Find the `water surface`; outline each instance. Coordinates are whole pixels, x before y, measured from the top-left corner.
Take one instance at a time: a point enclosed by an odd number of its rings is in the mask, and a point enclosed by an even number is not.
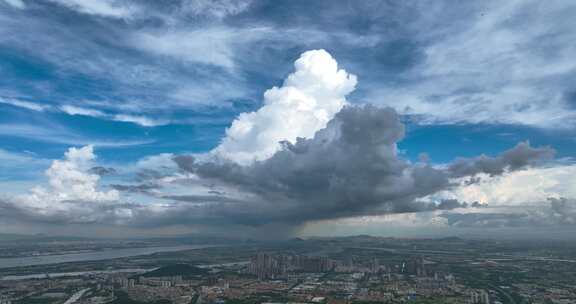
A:
[[[112,249],[94,252],[55,255],[8,258],[0,258],[0,269],[5,268],[30,266],[39,265],[45,265],[61,263],[91,261],[115,259],[142,255],[146,255],[163,252],[171,252],[212,247],[216,245],[187,245],[185,246],[172,246],[156,247],[134,248]]]

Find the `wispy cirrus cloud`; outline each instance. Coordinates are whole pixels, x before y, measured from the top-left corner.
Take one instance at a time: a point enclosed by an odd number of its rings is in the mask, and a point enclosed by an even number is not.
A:
[[[234,31],[229,29],[215,28],[213,29],[208,29],[190,30],[178,32],[173,31],[153,33],[137,33],[133,38],[133,43],[138,47],[144,50],[163,56],[170,56],[187,62],[213,65],[228,69],[235,67],[234,59],[233,44],[239,37],[248,38],[249,32],[243,33],[248,35],[244,35],[239,31]]]
[[[48,143],[60,144],[77,146],[93,144],[94,146],[115,148],[149,144],[155,141],[151,140],[116,140],[102,139],[84,136],[76,133],[66,128],[57,125],[43,126],[27,124],[21,124],[11,123],[9,124],[0,124],[0,136],[8,138],[13,137]]]
[[[103,117],[107,117],[105,113],[99,110],[93,109],[89,109],[75,106],[71,105],[63,105],[58,108],[63,112],[70,115],[78,115],[95,117],[99,118]]]
[[[145,127],[152,127],[166,125],[170,123],[170,120],[158,119],[153,119],[143,115],[123,114],[109,114],[97,109],[81,107],[67,104],[56,107],[49,105],[41,104],[28,101],[11,98],[6,98],[0,97],[0,103],[9,104],[9,105],[30,110],[42,112],[42,111],[59,112],[74,116],[76,115],[92,117],[107,120],[132,123]]]
[[[425,124],[507,123],[552,128],[572,126],[576,118],[570,99],[576,64],[570,55],[574,50],[571,18],[563,18],[573,13],[576,7],[564,1],[543,4],[535,1],[489,1],[451,5],[441,2],[432,4],[363,2],[342,6],[337,3],[312,3],[308,8],[300,3],[278,5],[257,1],[178,1],[162,7],[151,2],[53,0],[52,5],[71,8],[71,12],[96,17],[108,15],[112,20],[100,20],[95,29],[81,38],[74,28],[63,29],[58,18],[31,19],[19,14],[0,19],[3,30],[0,41],[28,51],[59,67],[59,73],[75,72],[122,84],[96,92],[106,98],[115,93],[138,101],[141,108],[212,106],[230,105],[230,100],[254,98],[254,88],[245,82],[248,78],[265,76],[279,77],[278,72],[286,72],[270,63],[270,58],[280,59],[284,68],[288,65],[286,52],[321,46],[335,51],[354,69],[362,69],[365,80],[356,94],[364,101],[378,101],[397,109],[400,113],[412,115]],[[146,22],[112,23],[124,15]],[[14,35],[24,22],[31,31]],[[33,4],[34,9],[49,9],[48,4]],[[445,15],[452,16],[451,23],[438,21]],[[284,10],[299,11],[299,14],[282,14]],[[142,88],[146,88],[149,98],[140,95]],[[71,40],[78,41],[73,47],[64,43]],[[390,18],[378,18],[386,13]],[[34,52],[42,47],[43,53]]]
[[[152,127],[165,125],[171,123],[167,120],[153,119],[142,115],[120,114],[108,114],[99,110],[86,108],[70,105],[62,105],[59,109],[63,112],[70,115],[77,115],[86,116],[115,121],[133,123],[145,127]]]
[[[6,97],[1,97],[0,95],[0,103],[11,105],[17,107],[24,108],[29,110],[38,111],[44,111],[52,108],[51,107],[51,106],[43,104],[33,102],[29,101],[12,98]]]
[[[149,118],[144,116],[140,116],[124,114],[118,114],[112,116],[112,120],[123,122],[128,122],[137,124],[146,127],[151,127],[165,125],[170,123],[169,121],[163,120],[157,120]]]
[[[4,174],[0,176],[0,181],[4,182],[17,181],[29,181],[29,179],[35,179],[40,171],[44,170],[50,161],[41,157],[30,151],[11,151],[0,148],[0,169]]]
[[[79,12],[85,14],[95,15],[104,17],[119,18],[128,18],[134,15],[138,8],[135,2],[131,2],[118,0],[49,0],[49,1]]]
[[[576,13],[576,5],[568,0],[545,4],[537,1],[485,1],[469,5],[457,19],[459,26],[455,27],[441,22],[415,35],[413,39],[420,41],[418,49],[422,54],[420,61],[400,76],[406,81],[402,85],[376,88],[368,94],[370,100],[379,98],[403,113],[416,116],[419,122],[426,124],[472,124],[476,123],[528,125],[545,128],[572,128],[576,123],[576,112],[569,107],[566,93],[572,90],[571,80],[576,76],[576,61],[572,55],[576,50],[574,31],[570,30],[576,24],[566,16]],[[457,8],[448,8],[445,3],[438,3],[429,10],[433,14],[446,14]],[[425,18],[420,21],[414,21],[414,26],[425,28],[429,20]],[[425,5],[420,5],[418,9],[425,9]]]

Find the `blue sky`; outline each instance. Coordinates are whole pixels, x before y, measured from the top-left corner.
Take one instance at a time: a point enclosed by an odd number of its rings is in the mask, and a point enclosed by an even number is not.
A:
[[[472,159],[483,154],[494,157],[528,140],[533,148],[548,146],[556,151],[555,159],[540,166],[569,168],[576,153],[576,31],[576,5],[570,1],[361,1],[183,0],[165,1],[131,0],[0,0],[0,194],[25,195],[34,187],[51,183],[45,171],[70,148],[93,145],[97,163],[91,165],[115,168],[117,175],[101,176],[96,190],[108,191],[117,182],[134,183],[144,161],[162,162],[174,155],[191,155],[202,158],[215,153],[240,151],[225,142],[239,140],[229,129],[242,113],[256,112],[276,98],[262,96],[270,87],[289,87],[289,74],[300,71],[294,64],[308,50],[324,50],[349,77],[341,94],[328,97],[353,106],[371,105],[394,108],[405,128],[405,135],[397,141],[398,156],[415,165],[426,154],[426,162],[440,169],[460,158]],[[296,141],[279,133],[311,138],[339,111],[329,112],[329,119],[316,125],[299,125],[300,131],[278,130],[253,137],[272,136],[272,153],[254,156],[260,161],[278,151],[276,140]],[[546,187],[545,196],[568,198],[574,191],[555,192]],[[169,194],[147,194],[129,199],[150,201]],[[285,116],[261,116],[262,121],[289,119]],[[244,142],[245,146],[265,149],[261,142]],[[179,184],[173,193],[193,193]],[[305,91],[307,85],[298,80],[292,85]],[[156,163],[150,170],[168,170]],[[516,204],[507,200],[503,205]]]

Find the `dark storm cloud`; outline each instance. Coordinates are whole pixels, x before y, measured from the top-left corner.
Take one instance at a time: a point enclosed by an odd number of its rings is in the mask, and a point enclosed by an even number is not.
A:
[[[520,142],[513,148],[504,152],[500,155],[496,157],[491,157],[483,155],[470,159],[459,159],[450,165],[448,170],[450,171],[452,177],[457,177],[472,176],[476,174],[483,173],[493,176],[500,175],[506,171],[514,171],[522,169],[541,161],[548,160],[554,157],[555,150],[549,147],[534,148],[530,146],[529,142]]]
[[[481,183],[482,181],[483,180],[479,177],[475,177],[473,176],[466,180],[465,180],[463,184],[467,186],[468,186]]]
[[[110,184],[109,187],[119,191],[132,193],[151,194],[151,190],[158,190],[163,187],[159,184],[159,180],[171,175],[168,172],[151,169],[143,169],[138,171],[135,175],[134,184]]]
[[[470,159],[459,159],[445,169],[435,168],[426,163],[413,164],[401,158],[397,153],[396,143],[404,137],[405,129],[394,109],[365,106],[347,106],[329,122],[326,128],[318,131],[312,139],[298,139],[296,143],[282,142],[282,149],[269,159],[245,166],[220,159],[212,161],[196,161],[194,157],[185,155],[176,156],[173,160],[181,170],[190,173],[219,187],[227,187],[255,195],[249,200],[239,201],[234,204],[222,204],[224,199],[218,197],[210,208],[212,216],[224,215],[233,221],[256,225],[274,221],[298,223],[319,219],[328,219],[364,215],[415,212],[469,207],[468,203],[455,200],[425,201],[421,198],[456,185],[449,178],[470,177],[469,183],[479,182],[473,175],[480,173],[495,175],[521,169],[553,156],[553,150],[549,148],[533,148],[525,141],[495,157],[482,156]],[[473,207],[479,207],[479,203],[473,203]]]
[[[211,162],[196,162],[192,156],[177,156],[173,159],[180,169],[222,186],[235,188],[256,195],[257,200],[226,207],[217,204],[211,208],[215,212],[234,213],[232,220],[240,220],[246,223],[260,224],[270,221],[302,222],[315,219],[325,219],[370,214],[413,212],[456,208],[466,206],[456,201],[446,201],[435,203],[425,202],[417,199],[450,187],[447,173],[425,164],[413,165],[397,156],[396,143],[404,137],[405,129],[394,109],[368,106],[346,107],[331,121],[311,139],[299,139],[293,144],[284,141],[282,149],[269,159],[244,166],[222,160]]]
[[[96,174],[100,176],[113,175],[117,173],[117,172],[114,168],[108,167],[96,166],[98,167],[94,167],[89,170],[89,173]]]
[[[148,169],[144,169],[139,171],[136,173],[136,180],[143,182],[157,180],[167,176],[167,174],[159,171],[158,170]]]
[[[452,200],[433,201],[425,197],[458,185],[449,179],[456,177],[470,177],[480,172],[490,173],[494,175],[532,165],[538,160],[551,156],[551,148],[531,148],[528,143],[522,143],[494,158],[483,157],[459,160],[446,168],[436,168],[425,162],[412,163],[402,158],[397,151],[397,143],[405,136],[405,128],[394,109],[365,106],[346,106],[322,129],[309,139],[298,138],[295,143],[283,142],[280,150],[268,159],[248,165],[242,165],[218,158],[205,158],[202,162],[189,155],[179,155],[172,158],[180,172],[177,176],[170,170],[143,169],[136,174],[135,183],[126,185],[116,184],[109,185],[116,190],[147,195],[154,199],[149,203],[130,203],[114,200],[97,202],[79,201],[58,201],[59,207],[48,213],[37,212],[35,205],[20,206],[17,200],[4,201],[0,205],[3,215],[32,221],[88,223],[105,222],[147,227],[182,224],[187,225],[241,225],[254,227],[272,224],[295,227],[307,221],[358,216],[448,210],[469,207],[469,203]],[[555,212],[566,221],[572,216],[566,202],[553,202]],[[191,189],[199,185],[210,191],[203,194],[182,192],[187,186]],[[170,182],[179,187],[179,193],[170,193]],[[480,220],[488,221],[489,215],[476,215]],[[498,221],[506,216],[494,215]],[[448,219],[463,224],[464,220]]]
[[[446,200],[441,200],[437,207],[437,209],[442,210],[449,210],[459,208],[465,208],[469,205],[465,202],[461,202],[455,199],[444,199]]]
[[[485,208],[489,206],[487,204],[483,204],[476,201],[474,202],[473,202],[470,206],[474,208]]]
[[[119,184],[111,184],[110,187],[116,190],[124,192],[139,193],[143,193],[145,194],[150,193],[150,190],[154,190],[162,188],[158,185],[153,183],[144,183],[142,184],[131,185]]]
[[[245,201],[243,200],[231,198],[220,195],[166,195],[161,198],[172,200],[184,202],[195,203],[244,203]]]
[[[471,177],[480,172],[495,175],[524,168],[553,155],[551,148],[533,148],[525,141],[498,156],[461,159],[446,168],[436,168],[425,162],[412,163],[402,158],[397,151],[397,144],[405,135],[405,127],[394,109],[366,105],[345,107],[322,129],[309,139],[298,138],[295,143],[283,142],[280,150],[268,159],[244,166],[219,158],[205,158],[202,162],[189,155],[179,155],[172,158],[181,174],[175,175],[172,170],[141,169],[136,175],[134,184],[111,184],[112,188],[120,191],[148,195],[154,200],[149,203],[130,203],[114,200],[97,202],[79,201],[57,201],[59,208],[42,213],[32,204],[20,206],[17,200],[3,201],[0,205],[3,215],[32,221],[88,223],[107,222],[146,227],[181,224],[190,225],[242,225],[254,227],[276,223],[294,227],[311,220],[332,219],[357,216],[448,210],[469,207],[468,203],[455,200],[431,201],[427,196],[458,185],[449,180],[454,177]],[[569,222],[571,209],[563,201],[553,202],[557,217]],[[182,192],[187,186],[191,189],[199,185],[210,192],[203,194]],[[170,182],[179,187],[179,193],[170,193]]]

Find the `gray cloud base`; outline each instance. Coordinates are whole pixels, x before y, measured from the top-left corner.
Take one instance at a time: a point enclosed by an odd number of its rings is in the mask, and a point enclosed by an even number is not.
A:
[[[515,147],[502,153],[502,154],[496,157],[490,157],[483,155],[470,159],[466,159],[462,158],[457,160],[448,167],[452,177],[459,177],[472,176],[481,173],[489,174],[491,176],[501,175],[507,170],[512,171],[519,170],[544,160],[548,160],[554,158],[555,150],[549,147],[532,148],[528,141],[518,143]]]
[[[413,164],[399,157],[395,144],[404,137],[405,129],[396,112],[390,108],[378,108],[370,105],[346,107],[331,121],[311,139],[298,139],[296,143],[283,142],[283,149],[268,159],[248,166],[243,166],[223,160],[199,162],[191,156],[181,155],[173,158],[180,169],[220,186],[233,188],[256,195],[258,200],[226,206],[218,203],[209,208],[215,213],[221,212],[227,216],[231,215],[230,220],[253,225],[277,221],[300,223],[311,220],[326,219],[364,215],[416,212],[463,207],[467,205],[452,199],[436,202],[423,201],[423,197],[454,186],[449,178],[469,176],[481,173],[496,175],[526,167],[554,154],[551,148],[533,148],[527,143],[520,143],[515,147],[494,158],[484,156],[470,159],[460,159],[446,169],[439,169],[423,163]]]
[[[495,157],[482,156],[468,159],[459,159],[445,168],[432,167],[428,162],[412,163],[398,156],[396,144],[405,136],[405,127],[394,109],[365,105],[345,107],[322,129],[309,139],[299,138],[295,143],[283,142],[282,149],[268,159],[248,165],[242,165],[218,158],[200,161],[189,155],[174,155],[173,161],[184,176],[195,176],[188,181],[181,179],[175,182],[180,187],[197,184],[210,185],[209,195],[194,193],[171,193],[170,188],[159,182],[171,174],[147,169],[136,175],[134,185],[110,185],[114,189],[127,193],[149,196],[154,200],[170,201],[170,203],[146,203],[66,201],[67,210],[39,210],[21,207],[13,200],[7,199],[0,202],[3,216],[19,217],[32,221],[55,222],[115,223],[143,227],[174,225],[245,226],[279,225],[283,227],[296,227],[308,221],[359,216],[446,210],[467,207],[467,203],[456,200],[430,201],[427,196],[458,185],[453,179],[484,173],[496,175],[534,165],[553,156],[554,150],[547,148],[533,148],[525,141]],[[563,203],[556,203],[557,210],[565,210]]]

